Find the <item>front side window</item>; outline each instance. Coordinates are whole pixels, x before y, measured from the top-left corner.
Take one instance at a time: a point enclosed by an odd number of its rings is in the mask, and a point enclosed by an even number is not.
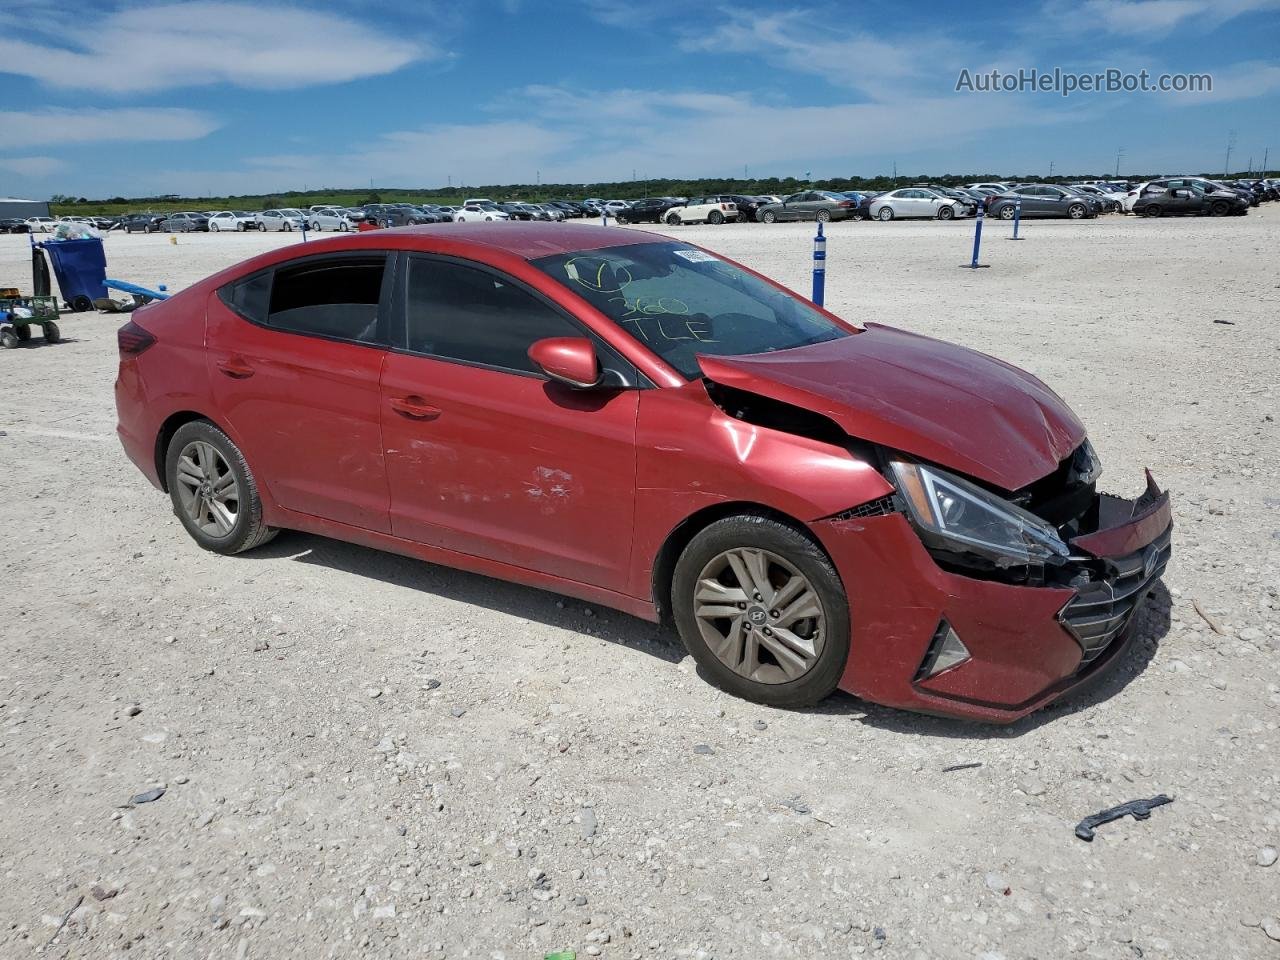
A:
[[[852,334],[804,301],[707,252],[675,242],[653,242],[557,255],[532,261],[537,268],[596,307],[603,314],[689,379],[700,376],[697,354],[731,356],[771,352],[832,340]]]
[[[584,332],[552,307],[499,274],[449,261],[413,257],[409,262],[406,305],[406,345],[409,350],[440,358],[525,373],[540,373],[528,357],[528,349],[538,340],[553,337],[582,337]]]
[[[378,327],[379,304],[386,262],[385,255],[327,259],[276,268],[272,282],[265,325],[286,331],[366,343],[380,342]]]

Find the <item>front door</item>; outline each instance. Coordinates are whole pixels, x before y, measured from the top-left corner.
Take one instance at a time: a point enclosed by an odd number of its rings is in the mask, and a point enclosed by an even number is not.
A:
[[[387,255],[378,252],[314,257],[258,273],[211,294],[207,310],[207,372],[215,402],[237,439],[256,478],[279,505],[290,510],[380,532],[389,532],[388,493],[381,438],[379,381],[384,358],[388,323],[382,291],[391,288]]]
[[[618,591],[625,589],[631,550],[636,464],[635,437],[638,397],[633,374],[630,388],[578,391],[547,380],[527,357],[528,348],[543,337],[586,336],[576,322],[506,275],[475,264],[444,258],[408,255],[402,288],[403,318],[397,322],[400,349],[388,354],[382,381],[382,423],[390,491],[393,532],[399,537]]]

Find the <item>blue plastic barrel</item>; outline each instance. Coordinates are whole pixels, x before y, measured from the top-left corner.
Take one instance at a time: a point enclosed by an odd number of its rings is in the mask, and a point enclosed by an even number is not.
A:
[[[93,309],[92,300],[108,296],[106,284],[106,261],[103,242],[99,237],[56,241],[47,241],[38,245],[46,251],[63,298],[76,312]]]

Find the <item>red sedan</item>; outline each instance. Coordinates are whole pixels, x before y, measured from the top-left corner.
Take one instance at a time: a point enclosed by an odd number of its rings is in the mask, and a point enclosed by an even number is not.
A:
[[[1104,670],[1123,654],[1134,615],[1169,559],[1170,501],[1151,479],[1136,502],[1094,492],[1100,466],[1081,424],[1057,396],[1032,376],[982,354],[885,326],[852,326],[748,269],[694,245],[649,233],[576,224],[498,223],[409,228],[340,237],[272,251],[136,311],[119,333],[118,432],[127,454],[156,487],[169,493],[176,514],[200,547],[228,555],[257,547],[281,529],[302,530],[532,585],[674,624],[706,675],[729,692],[773,706],[810,705],[840,688],[878,704],[1002,723],[1021,717]]]

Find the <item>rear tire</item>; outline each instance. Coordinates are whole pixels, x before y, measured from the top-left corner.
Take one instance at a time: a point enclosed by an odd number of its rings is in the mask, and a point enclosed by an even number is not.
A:
[[[708,217],[708,223],[714,225],[719,225],[723,224],[725,219],[723,215],[720,211],[712,211]]]
[[[673,615],[684,643],[711,682],[727,692],[755,702],[778,707],[812,706],[834,692],[847,664],[850,638],[847,600],[839,576],[825,554],[805,531],[765,516],[748,514],[725,518],[708,526],[692,539],[676,564],[671,591]],[[740,570],[765,580],[760,590],[743,587]],[[787,622],[788,607],[815,611]],[[759,566],[742,566],[743,555],[758,558]],[[719,579],[708,578],[708,570],[724,569]],[[716,618],[714,610],[724,609],[726,616]],[[774,597],[780,598],[777,609],[770,609]]]
[[[175,513],[194,541],[204,549],[227,556],[252,549],[272,539],[278,531],[265,525],[262,519],[262,507],[254,478],[239,448],[218,428],[207,420],[186,423],[176,431],[166,453],[165,475]]]
[[[1147,217],[1154,218],[1158,218],[1162,215],[1163,211],[1160,205],[1156,204],[1150,204],[1145,208],[1144,215]]]
[[[32,333],[29,325],[15,325],[13,328],[13,334],[19,342],[28,342],[32,337]]]
[[[827,210],[819,210],[816,215],[815,219],[819,222],[823,223],[827,223],[831,221],[831,213]]]
[[[15,349],[21,344],[15,333],[6,330],[0,333],[0,348],[7,349]]]
[[[48,321],[43,326],[43,337],[46,343],[51,344],[55,344],[61,341],[60,329],[56,323],[52,321]],[[31,336],[29,328],[27,330],[27,338]]]

